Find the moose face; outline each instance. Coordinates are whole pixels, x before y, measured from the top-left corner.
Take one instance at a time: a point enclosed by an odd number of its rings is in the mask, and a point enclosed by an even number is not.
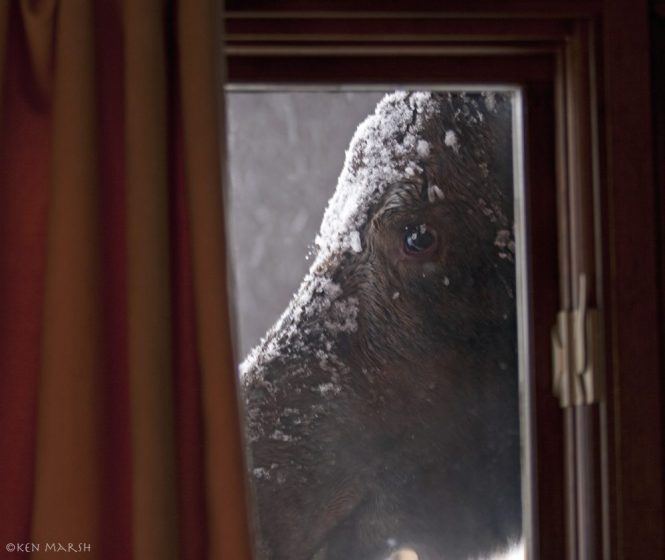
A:
[[[519,539],[521,528],[515,289],[512,190],[511,102],[507,94],[397,93],[385,97],[354,135],[335,194],[331,197],[316,243],[318,252],[309,272],[287,310],[241,367],[246,409],[252,488],[257,505],[261,558],[273,560],[384,560],[399,547],[413,548],[420,560],[477,558]]]

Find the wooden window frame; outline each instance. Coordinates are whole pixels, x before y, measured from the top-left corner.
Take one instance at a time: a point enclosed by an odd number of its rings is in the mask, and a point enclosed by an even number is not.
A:
[[[532,559],[664,558],[663,473],[660,355],[661,323],[657,308],[658,292],[657,228],[650,123],[647,3],[642,2],[581,0],[577,2],[535,0],[531,2],[449,2],[445,9],[425,0],[411,2],[387,1],[378,12],[370,0],[357,0],[349,12],[344,3],[316,1],[316,10],[302,0],[228,2],[225,17],[225,56],[229,83],[495,83],[520,85],[526,99],[525,130],[531,312],[535,405],[532,450],[535,475]],[[589,281],[589,302],[600,310],[602,346],[599,381],[603,389],[598,403],[561,408],[552,393],[550,330],[557,311],[574,309],[580,301],[579,278],[583,273]]]

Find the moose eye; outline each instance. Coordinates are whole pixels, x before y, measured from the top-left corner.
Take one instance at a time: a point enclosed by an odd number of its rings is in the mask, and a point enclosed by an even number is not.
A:
[[[404,249],[407,254],[416,255],[426,254],[434,250],[436,246],[437,239],[434,231],[430,230],[424,223],[416,226],[407,226],[404,231]]]

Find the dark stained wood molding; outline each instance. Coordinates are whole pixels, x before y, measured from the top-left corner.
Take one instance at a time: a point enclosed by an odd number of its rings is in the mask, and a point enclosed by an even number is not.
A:
[[[611,397],[606,404],[609,489],[609,546],[615,558],[665,558],[665,545],[663,541],[663,463],[661,399],[660,327],[657,306],[658,299],[657,236],[654,190],[649,52],[648,6],[646,1],[607,1],[603,21],[604,80],[603,112],[605,153],[604,233],[610,238],[604,241],[605,291],[607,304],[608,376]]]
[[[659,304],[660,316],[661,380],[665,380],[665,105],[663,101],[665,97],[665,51],[665,0],[655,3],[660,6],[660,10],[656,10],[651,22],[651,65],[652,87],[652,103],[654,130],[655,192],[658,214],[656,219],[659,226],[659,238],[658,242],[660,263],[659,293],[660,299]],[[661,410],[662,442],[661,449],[665,449],[665,382],[661,381]],[[665,494],[662,499],[665,503]]]
[[[350,17],[395,18],[423,15],[445,18],[479,15],[486,17],[516,19],[535,16],[546,18],[572,17],[577,18],[597,14],[602,10],[602,0],[502,0],[500,4],[494,0],[448,0],[444,3],[434,0],[384,0],[380,2],[372,0],[300,0],[226,0],[226,9],[231,17],[293,17],[313,16],[320,19],[327,18]]]
[[[660,17],[665,17],[665,0],[652,0],[651,4],[652,8],[652,13],[657,16]]]

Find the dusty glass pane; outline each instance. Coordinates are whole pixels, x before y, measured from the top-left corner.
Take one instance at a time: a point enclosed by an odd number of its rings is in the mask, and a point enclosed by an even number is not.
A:
[[[523,557],[518,354],[518,284],[516,272],[515,169],[514,137],[517,91],[281,91],[228,91],[229,221],[237,299],[238,346],[247,357],[239,367],[245,408],[249,471],[257,531],[257,558],[274,560],[424,560]]]

